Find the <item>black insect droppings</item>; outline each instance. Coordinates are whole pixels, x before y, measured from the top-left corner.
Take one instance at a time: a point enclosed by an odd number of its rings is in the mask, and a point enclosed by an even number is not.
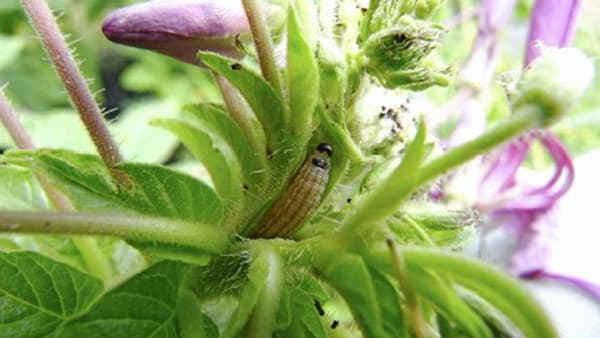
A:
[[[339,321],[337,320],[333,320],[333,321],[331,325],[331,329],[336,329],[339,325]]]
[[[325,312],[322,306],[318,300],[314,300],[314,305],[317,310],[317,311],[320,316],[324,316],[325,314]]]
[[[234,70],[240,70],[242,69],[242,65],[239,63],[235,63],[231,65],[231,69]]]

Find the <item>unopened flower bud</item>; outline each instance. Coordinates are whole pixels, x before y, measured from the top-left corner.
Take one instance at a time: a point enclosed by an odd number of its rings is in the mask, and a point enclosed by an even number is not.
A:
[[[396,27],[380,31],[370,36],[362,46],[363,53],[367,58],[366,62],[369,73],[377,78],[385,88],[405,88],[415,90],[421,90],[436,85],[446,86],[449,82],[449,75],[452,69],[437,69],[429,64],[426,58],[439,44],[445,30],[439,25],[405,16],[400,19]]]
[[[518,109],[524,106],[531,105],[538,106],[544,114],[541,126],[547,126],[562,116],[570,108],[589,86],[594,76],[594,67],[592,62],[581,50],[574,48],[564,48],[542,47],[542,54],[527,67],[517,88],[518,93],[514,102],[514,108]]]
[[[241,1],[193,0],[155,0],[119,9],[109,14],[104,21],[102,29],[106,37],[114,42],[130,46],[152,50],[192,64],[200,64],[196,57],[198,50],[207,50],[233,57],[241,57],[242,53],[238,48],[236,39],[247,39],[250,34],[250,28]],[[270,25],[280,27],[283,23],[285,17],[284,7],[276,4],[266,3],[265,8]]]

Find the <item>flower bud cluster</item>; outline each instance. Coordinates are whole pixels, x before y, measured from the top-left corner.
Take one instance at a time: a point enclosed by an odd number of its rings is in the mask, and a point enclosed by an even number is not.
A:
[[[368,72],[375,77],[385,88],[405,88],[413,90],[422,90],[435,85],[448,86],[451,69],[436,69],[427,58],[432,51],[438,47],[445,31],[441,25],[422,19],[428,17],[439,6],[439,1],[380,1],[373,7],[369,9],[370,15],[363,28],[363,39],[361,43],[361,51],[364,56]]]

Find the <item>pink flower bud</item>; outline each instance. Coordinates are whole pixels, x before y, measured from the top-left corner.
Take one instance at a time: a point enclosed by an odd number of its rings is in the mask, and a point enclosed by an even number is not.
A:
[[[194,0],[155,0],[119,9],[109,14],[105,19],[102,27],[102,31],[108,39],[114,42],[130,46],[152,50],[192,64],[201,65],[195,56],[199,50],[207,50],[233,57],[242,57],[241,52],[236,48],[235,39],[240,35],[248,35],[250,31],[249,25],[243,8],[240,1]]]

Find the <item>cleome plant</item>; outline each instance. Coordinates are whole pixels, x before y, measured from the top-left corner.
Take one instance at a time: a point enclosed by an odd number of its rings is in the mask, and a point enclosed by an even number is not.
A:
[[[359,102],[372,87],[396,95],[451,83],[452,67],[435,65],[430,54],[440,43],[446,30],[431,18],[441,3],[435,0],[373,0],[364,8],[351,1],[269,1],[268,8],[277,8],[280,25],[273,26],[260,0],[243,0],[239,6],[248,20],[250,32],[225,36],[227,53],[199,44],[184,61],[209,69],[223,95],[223,103],[202,103],[184,108],[180,118],[156,118],[151,124],[174,133],[207,172],[196,177],[163,165],[130,162],[122,157],[45,1],[22,0],[22,4],[97,149],[97,155],[52,149],[35,149],[3,93],[0,102],[1,119],[18,147],[0,155],[0,230],[3,234],[0,256],[0,331],[5,338],[30,337],[316,337],[558,337],[546,314],[518,282],[489,266],[454,252],[473,228],[472,214],[449,212],[428,198],[428,190],[442,175],[526,131],[547,126],[561,116],[569,106],[539,79],[548,63],[534,62],[523,76],[511,96],[512,117],[498,123],[477,138],[441,153],[427,137],[425,121],[409,109],[375,107],[379,114],[393,120],[393,129],[382,143],[371,130],[357,123]],[[109,39],[171,55],[178,47],[153,38],[165,32],[138,30],[137,40],[123,39],[116,23],[127,24],[125,17],[104,26]],[[160,11],[142,11],[143,6],[192,6],[190,1],[141,3],[139,15],[160,15]],[[36,243],[34,250],[22,244],[27,240]]]

